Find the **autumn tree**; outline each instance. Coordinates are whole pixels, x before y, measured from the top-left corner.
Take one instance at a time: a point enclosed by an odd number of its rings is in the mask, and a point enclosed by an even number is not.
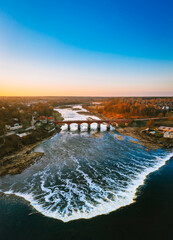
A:
[[[154,124],[155,126],[154,121],[153,119],[151,120],[149,120],[146,125],[149,129],[154,128]]]

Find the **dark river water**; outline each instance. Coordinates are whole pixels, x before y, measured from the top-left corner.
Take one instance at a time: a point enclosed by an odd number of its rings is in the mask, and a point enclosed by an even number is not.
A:
[[[137,195],[139,199],[142,195],[139,190],[139,186],[143,186],[147,175],[157,170],[169,160],[173,154],[171,151],[159,150],[149,150],[138,144],[133,143],[131,137],[121,136],[112,128],[110,132],[106,132],[106,125],[101,125],[101,132],[96,133],[97,124],[92,124],[90,133],[87,132],[87,125],[83,124],[80,134],[77,130],[77,126],[73,124],[69,133],[67,130],[67,126],[63,125],[61,133],[56,135],[50,139],[41,143],[33,150],[44,152],[44,155],[41,160],[30,167],[20,174],[13,176],[5,176],[0,179],[0,188],[1,192],[6,194],[5,197],[15,194],[23,199],[27,200],[32,207],[31,214],[37,212],[45,216],[65,222],[82,219],[89,219],[101,215],[107,214],[129,204],[134,203]],[[92,116],[82,115],[78,114],[79,110],[74,110],[71,106],[67,109],[58,109],[66,120],[79,119],[86,119]],[[79,108],[84,111],[79,105],[74,108]]]

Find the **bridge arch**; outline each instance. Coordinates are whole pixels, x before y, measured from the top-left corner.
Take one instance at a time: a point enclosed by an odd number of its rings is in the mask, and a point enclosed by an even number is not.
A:
[[[76,124],[79,131],[81,130],[81,125],[84,124],[88,124],[88,130],[92,129],[91,128],[91,125],[95,123],[97,124],[97,128],[100,132],[101,126],[101,124],[106,124],[107,126],[107,130],[110,130],[110,125],[113,123],[117,125],[118,127],[119,123],[124,123],[126,125],[134,120],[130,119],[116,119],[102,120],[98,120],[94,119],[92,120],[72,120],[58,121],[54,121],[54,124],[57,125],[61,126],[62,125],[67,124],[68,128],[69,131],[70,129],[71,124]]]

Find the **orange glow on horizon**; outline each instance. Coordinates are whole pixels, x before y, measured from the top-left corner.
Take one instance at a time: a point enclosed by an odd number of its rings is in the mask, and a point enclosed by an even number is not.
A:
[[[70,89],[68,88],[66,89],[62,87],[52,87],[43,86],[40,90],[40,88],[29,87],[25,88],[24,86],[14,88],[13,86],[11,87],[6,87],[0,88],[0,95],[1,97],[6,96],[155,96],[160,95],[165,96],[169,96],[167,89],[162,89],[162,92],[161,90],[159,95],[158,91],[154,91],[154,89],[137,89],[131,88],[129,89],[128,87],[124,89],[113,89],[102,87],[97,88],[93,86],[93,87],[84,88],[80,87],[76,88],[74,87]]]

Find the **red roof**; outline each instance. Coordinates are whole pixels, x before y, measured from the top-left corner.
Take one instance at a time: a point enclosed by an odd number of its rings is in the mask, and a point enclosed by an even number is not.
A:
[[[46,117],[45,116],[41,116],[38,118],[42,119],[46,119]]]
[[[52,117],[47,117],[48,120],[54,120],[54,118]]]
[[[47,120],[45,119],[50,120],[54,120],[54,117],[51,117],[41,116],[37,118],[39,119],[37,120]]]

